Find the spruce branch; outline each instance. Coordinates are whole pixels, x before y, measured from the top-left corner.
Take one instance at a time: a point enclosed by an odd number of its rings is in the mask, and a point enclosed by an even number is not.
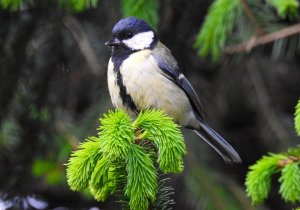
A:
[[[250,171],[247,175],[246,178],[246,183],[245,181],[247,195],[251,197],[253,203],[259,203],[263,202],[266,197],[267,199],[267,196],[270,190],[271,186],[271,179],[272,175],[278,172],[278,162],[283,159],[285,159],[285,156],[281,155],[271,154],[269,156],[265,156],[261,159],[255,164],[249,167]]]
[[[128,115],[124,112],[119,110],[115,112],[110,111],[107,115],[105,114],[103,119],[100,119],[101,126],[97,129],[101,132],[98,133],[100,140],[100,147],[104,154],[110,160],[114,161],[120,158],[124,159],[129,152],[130,148],[131,148],[134,137],[134,132],[131,125],[132,121]]]
[[[222,51],[228,54],[232,54],[240,52],[249,52],[254,47],[272,42],[296,34],[300,32],[299,24],[295,24],[294,26],[289,26],[282,30],[282,23],[274,24],[274,21],[278,21],[278,19],[295,19],[299,17],[299,0],[265,0],[266,4],[259,1],[236,0],[232,1],[224,0],[215,0],[211,6],[194,44],[194,47],[198,48],[198,52],[200,56],[206,56],[211,55],[213,60],[216,61],[219,57]],[[231,34],[235,35],[235,33],[239,33],[239,37],[233,36],[234,37],[243,40],[249,40],[233,46],[225,47],[225,42],[230,41],[229,36]],[[255,36],[249,27],[240,28],[242,32],[238,31],[241,20],[244,20],[242,10],[248,18],[249,22],[251,22],[255,30]],[[277,16],[272,13],[273,7],[277,12]],[[265,31],[273,32],[269,34],[264,34]]]
[[[279,192],[282,196],[282,197],[286,202],[290,202],[295,203],[296,201],[300,201],[300,176],[299,159],[297,162],[293,162],[288,164],[282,169],[281,174],[279,181],[281,183]]]
[[[127,166],[126,168],[128,175],[127,183],[125,191],[125,195],[131,198],[129,204],[130,209],[136,210],[134,209],[139,210],[148,209],[149,205],[148,199],[150,199],[152,203],[156,200],[157,182],[157,173],[153,163],[149,155],[144,153],[143,148],[135,144],[130,151],[130,152],[126,158],[126,162]]]
[[[121,3],[121,9],[123,17],[134,16],[144,19],[149,25],[155,29],[157,29],[158,19],[158,0],[122,0]]]
[[[247,195],[251,197],[253,203],[260,203],[264,201],[267,197],[271,187],[271,181],[272,175],[281,171],[281,175],[279,179],[280,185],[281,183],[279,192],[285,201],[295,203],[296,201],[300,201],[300,166],[299,168],[300,160],[300,145],[294,148],[290,148],[287,152],[276,154],[270,154],[257,161],[257,163],[249,167],[250,171],[248,173],[246,177],[246,183],[245,181]]]
[[[94,170],[95,164],[96,166],[97,160],[101,157],[101,153],[99,145],[99,139],[95,137],[89,137],[85,142],[79,145],[79,150],[76,151],[72,153],[71,157],[67,165],[67,181],[71,189],[75,191],[82,190],[80,189],[85,189],[88,185],[89,179]]]
[[[194,45],[195,48],[198,48],[198,54],[201,56],[211,55],[214,61],[219,58],[221,50],[225,46],[225,42],[232,31],[235,21],[239,14],[241,14],[241,5],[240,0],[215,0],[209,9],[208,13],[202,26],[196,38]]]
[[[182,157],[186,152],[184,141],[178,126],[167,116],[161,111],[150,110],[140,113],[137,119],[133,122],[131,118],[122,110],[118,110],[114,112],[111,111],[100,120],[101,124],[98,130],[99,132],[97,137],[91,137],[80,145],[78,150],[73,153],[67,165],[67,179],[71,189],[77,191],[84,189],[88,187],[95,199],[99,201],[104,201],[112,194],[121,195],[121,201],[124,207],[128,206],[130,209],[139,210],[145,210],[149,208],[150,204],[158,203],[165,208],[174,201],[168,197],[171,194],[166,193],[161,197],[156,197],[159,190],[161,190],[161,183],[158,177],[158,170],[167,173],[177,173],[182,171]],[[156,167],[156,161],[159,167]],[[171,189],[169,188],[165,192]]]
[[[140,115],[133,124],[133,126],[141,128],[146,131],[146,138],[154,142],[154,143],[158,148],[158,160],[159,166],[164,173],[175,172],[181,172],[183,169],[182,154],[186,154],[186,149],[182,135],[177,124],[172,123],[171,118],[166,115],[161,111],[147,110]]]
[[[298,12],[299,4],[298,0],[266,0],[266,2],[277,10],[277,13],[280,18],[284,19],[288,17],[291,19],[292,19],[298,16]]]
[[[108,197],[110,195],[114,193],[116,189],[117,185],[117,178],[114,173],[114,168],[109,160],[102,156],[98,161],[90,178],[89,184],[89,188],[92,195],[93,195],[96,200],[101,201],[105,201]]]

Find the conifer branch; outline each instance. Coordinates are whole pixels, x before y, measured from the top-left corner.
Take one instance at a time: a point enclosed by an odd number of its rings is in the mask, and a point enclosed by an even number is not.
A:
[[[166,182],[160,182],[158,175],[158,171],[165,173],[177,173],[182,171],[183,167],[183,156],[186,152],[184,141],[178,126],[166,115],[162,111],[148,110],[140,114],[134,122],[122,109],[115,112],[110,112],[100,120],[101,124],[97,137],[91,137],[80,145],[78,150],[73,153],[67,165],[67,179],[71,189],[77,191],[88,188],[96,200],[100,201],[104,201],[112,194],[122,195],[121,199],[123,206],[127,206],[132,210],[147,210],[151,204],[155,203],[163,209],[174,202],[169,196],[171,188],[167,188],[162,185]],[[159,190],[163,190],[158,198],[156,197]]]
[[[213,60],[217,60],[219,58],[221,50],[224,48],[227,38],[232,31],[235,21],[241,13],[241,5],[240,0],[215,0],[211,6],[210,6],[208,14],[207,14],[199,32],[194,43],[194,47],[198,49],[198,55],[203,56],[211,55]]]
[[[299,1],[297,0],[266,0],[266,1],[270,6],[274,7],[277,11],[278,16],[283,19],[288,18],[292,19],[298,16],[298,11],[297,11],[299,7]]]
[[[243,43],[233,46],[229,46],[224,48],[223,52],[229,54],[233,54],[243,52],[249,52],[254,48],[258,46],[270,43],[275,41],[281,39],[300,33],[300,23],[293,25],[277,31],[275,32],[260,36],[257,37],[255,36],[251,38],[247,41]]]
[[[149,25],[155,29],[157,29],[158,19],[158,10],[159,6],[158,0],[122,0],[121,3],[121,9],[123,17],[134,16],[144,19]]]
[[[247,195],[251,197],[253,203],[260,203],[264,201],[267,197],[271,187],[271,179],[272,175],[281,171],[281,175],[278,181],[280,182],[280,188],[279,192],[284,200],[287,202],[295,203],[300,201],[300,145],[294,148],[290,148],[287,152],[276,154],[269,154],[268,156],[264,156],[253,165],[249,167],[250,170],[247,175],[245,184],[246,188]]]
[[[264,201],[267,197],[271,187],[271,179],[272,175],[281,171],[281,175],[279,179],[280,184],[280,188],[279,192],[284,200],[287,202],[295,203],[300,201],[300,144],[294,148],[290,148],[287,152],[276,154],[269,154],[268,156],[264,156],[253,165],[249,167],[250,171],[248,173],[246,177],[246,183],[245,181],[247,195],[251,197],[253,203],[260,203]],[[299,112],[299,101],[296,107],[295,116],[298,116]],[[295,127],[297,123],[295,119]]]
[[[299,147],[295,149],[291,149],[286,153],[274,154],[270,154],[257,161],[257,163],[249,167],[250,170],[247,175],[245,184],[246,188],[247,195],[251,197],[253,203],[260,203],[264,201],[267,197],[271,187],[271,179],[272,175],[281,171],[281,176],[278,181],[281,183],[280,190],[282,197],[285,201],[294,203],[296,201],[300,201],[300,170],[299,166],[300,162],[300,147]],[[289,153],[297,153],[299,156],[292,155]]]

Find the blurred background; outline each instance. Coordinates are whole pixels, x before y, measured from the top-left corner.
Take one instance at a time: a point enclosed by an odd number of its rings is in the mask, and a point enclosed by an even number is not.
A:
[[[300,95],[300,39],[299,32],[257,47],[249,46],[236,52],[235,48],[228,49],[215,56],[199,56],[197,48],[193,47],[210,5],[215,1],[209,0],[200,0],[120,1],[116,0],[88,1],[39,0],[23,1],[19,0],[11,1],[2,0],[0,8],[0,209],[120,209],[113,196],[103,203],[97,202],[86,192],[72,192],[66,183],[65,170],[71,151],[76,149],[77,145],[89,136],[96,135],[100,117],[109,110],[113,109],[107,88],[106,73],[110,50],[103,44],[111,37],[111,29],[120,18],[129,14],[135,14],[146,18],[157,29],[160,39],[172,52],[183,72],[195,88],[204,107],[207,122],[228,140],[239,153],[244,163],[240,165],[226,165],[219,155],[203,142],[191,131],[183,129],[188,152],[185,158],[185,169],[183,174],[172,176],[172,185],[175,189],[173,209],[228,210],[237,209],[292,209],[293,206],[283,203],[278,193],[278,185],[275,179],[270,194],[265,204],[252,206],[250,199],[246,196],[244,182],[248,167],[269,152],[280,152],[299,143],[293,128],[293,118],[294,108]],[[271,33],[299,22],[297,18],[280,18],[274,8],[268,6],[264,1],[252,0],[250,5],[256,13],[249,16],[260,18],[258,26],[249,18],[238,19],[226,39],[225,46],[233,46],[249,39],[255,30],[259,35]],[[5,1],[14,3],[5,6]],[[241,14],[248,13],[242,10]]]

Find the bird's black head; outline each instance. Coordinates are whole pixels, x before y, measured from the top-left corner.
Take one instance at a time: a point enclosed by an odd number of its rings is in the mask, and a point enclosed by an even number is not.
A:
[[[135,18],[136,17],[126,17],[128,18],[121,19],[114,27],[112,31],[112,34],[113,38],[109,41],[105,43],[106,45],[111,46],[118,48],[118,47],[125,48],[132,51],[137,51],[145,49],[151,49],[156,45],[157,41],[157,36],[153,29],[143,20]]]

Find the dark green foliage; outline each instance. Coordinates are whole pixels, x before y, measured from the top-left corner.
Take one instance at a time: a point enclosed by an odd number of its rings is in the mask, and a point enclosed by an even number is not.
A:
[[[98,3],[98,0],[57,0],[60,6],[65,9],[71,10],[77,12],[82,12],[89,8],[94,7],[96,7]],[[0,6],[1,6],[5,9],[11,10],[12,11],[16,11],[21,9],[24,5],[28,5],[33,4],[33,1],[31,0],[0,0]]]
[[[59,2],[60,6],[67,9],[72,10],[76,12],[82,12],[89,8],[94,7],[96,7],[98,3],[98,0],[59,0]]]
[[[49,111],[44,107],[39,109],[33,105],[29,106],[30,117],[34,119],[37,119],[44,123],[46,123],[49,119]]]
[[[224,49],[226,43],[233,40],[241,42],[248,40],[253,36],[261,35],[264,32],[273,32],[288,25],[283,24],[280,20],[285,19],[294,20],[299,17],[299,0],[265,0],[267,1],[247,0],[243,1],[237,0],[232,1],[228,0],[215,0],[210,8],[203,24],[196,38],[194,45],[198,50],[199,56],[206,56],[211,55],[214,61],[218,59],[221,53]],[[273,13],[274,8],[277,12],[277,16]]]
[[[157,170],[161,170],[164,172],[177,173],[182,171],[182,157],[186,152],[183,138],[178,126],[168,117],[161,111],[148,110],[140,114],[134,123],[129,116],[122,110],[118,110],[115,112],[111,112],[100,119],[101,125],[99,129],[98,137],[91,137],[85,142],[80,145],[78,150],[73,153],[67,165],[67,175],[68,183],[72,190],[82,190],[88,187],[91,193],[96,200],[102,201],[106,200],[108,196],[121,191],[126,198],[121,201],[129,200],[128,206],[132,209],[136,210],[141,210],[148,209],[150,202],[155,203],[158,189]],[[156,160],[159,163],[160,169],[156,169],[155,164]],[[155,147],[148,145],[156,145],[158,152],[155,152]]]
[[[15,121],[16,120],[8,119],[3,122],[2,123],[0,130],[0,152],[3,154],[7,153],[5,151],[13,150],[17,143],[18,144],[20,141],[19,135],[20,131],[20,128]]]
[[[122,0],[121,2],[121,6],[123,17],[134,16],[145,20],[149,25],[155,29],[157,29],[158,19],[158,0]]]
[[[267,0],[268,5],[269,4],[277,10],[277,13],[279,17],[284,19],[288,17],[291,19],[292,19],[298,16],[298,11],[297,11],[299,7],[299,1],[297,0]]]
[[[1,6],[5,9],[7,9],[11,11],[16,11],[20,9],[23,5],[25,1],[23,1],[25,0],[0,0],[0,6]],[[26,1],[26,2],[30,2],[28,1]]]
[[[55,185],[61,183],[63,182],[61,181],[65,181],[65,176],[64,171],[59,168],[55,161],[50,160],[38,159],[33,163],[32,168],[32,173],[34,176],[43,177],[44,177],[46,182],[50,185]]]
[[[241,6],[239,0],[215,0],[211,6],[199,33],[195,41],[194,47],[199,48],[198,52],[200,56],[211,55],[214,60],[218,59],[228,37],[232,30],[235,21],[241,11]]]
[[[298,100],[298,102],[295,108],[295,116],[294,120],[295,130],[298,136],[300,136],[300,100]]]

